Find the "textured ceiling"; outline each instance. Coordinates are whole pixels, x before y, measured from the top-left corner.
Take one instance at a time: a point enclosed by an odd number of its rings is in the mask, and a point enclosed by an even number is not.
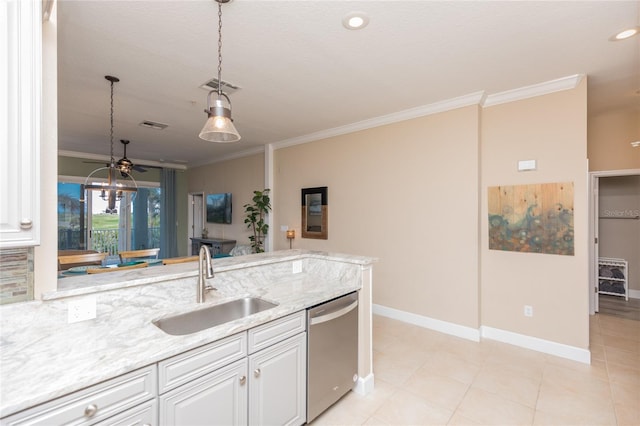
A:
[[[242,88],[232,95],[234,122],[243,139],[236,144],[213,144],[196,137],[205,121],[206,91],[198,87],[217,73],[217,4],[214,0],[168,1],[58,0],[59,150],[104,155],[109,154],[109,85],[103,76],[109,74],[122,79],[115,87],[115,139],[131,139],[127,156],[135,160],[160,161],[195,166],[258,149],[265,145],[481,91],[492,94],[576,74],[587,74],[589,114],[613,108],[640,106],[640,36],[612,43],[609,38],[620,30],[640,24],[640,1],[515,2],[481,1],[275,1],[235,0],[223,6],[223,79]],[[345,30],[340,21],[351,11],[363,11],[371,18],[368,27],[358,31]],[[170,125],[161,131],[138,126],[145,119]],[[116,145],[116,158],[121,156],[121,145]]]

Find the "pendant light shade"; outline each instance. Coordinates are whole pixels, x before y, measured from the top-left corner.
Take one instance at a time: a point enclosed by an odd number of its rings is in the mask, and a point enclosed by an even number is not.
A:
[[[204,126],[199,135],[200,138],[204,140],[219,143],[225,143],[236,142],[241,138],[232,121],[231,116],[231,104],[226,94],[215,91],[211,91],[208,96],[206,114],[207,112],[208,118]],[[213,105],[211,105],[211,99],[214,95]]]
[[[207,108],[205,112],[208,118],[203,128],[199,134],[199,137],[204,140],[219,143],[229,143],[239,141],[241,138],[233,123],[231,116],[231,102],[228,96],[222,92],[222,86],[223,82],[221,78],[222,68],[222,3],[226,3],[231,0],[215,0],[218,4],[218,85],[217,90],[210,91],[207,98]],[[215,97],[212,104],[212,96],[216,96]]]

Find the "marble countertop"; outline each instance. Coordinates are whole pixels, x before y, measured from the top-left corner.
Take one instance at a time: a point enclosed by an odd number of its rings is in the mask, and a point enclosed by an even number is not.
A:
[[[58,279],[57,291],[44,294],[42,300],[52,300],[61,298],[142,285],[157,282],[197,276],[197,265],[194,261],[180,264],[157,266],[126,271],[119,271],[89,276],[88,275],[68,276]],[[297,259],[301,257],[323,259],[361,265],[369,264],[376,259],[369,257],[328,252],[293,249],[235,257],[213,258],[215,272],[223,272]]]
[[[87,291],[86,278],[82,286],[70,282],[69,286],[47,300],[0,306],[0,418],[22,410],[214,341],[304,309],[330,299],[359,289],[361,284],[357,276],[360,267],[370,265],[375,259],[357,256],[294,250],[216,260],[216,278],[209,280],[218,290],[207,293],[205,303],[195,303],[197,271],[193,263],[171,265],[127,271],[127,279],[113,277],[121,273],[95,275],[91,293]],[[168,335],[152,324],[152,320],[225,302],[245,296],[259,297],[277,304],[275,308],[185,336]],[[68,325],[68,300],[95,296],[97,304],[97,318]],[[305,266],[302,273],[292,273],[291,262],[302,260]],[[82,276],[62,279],[81,282]],[[329,262],[312,263],[310,258]]]

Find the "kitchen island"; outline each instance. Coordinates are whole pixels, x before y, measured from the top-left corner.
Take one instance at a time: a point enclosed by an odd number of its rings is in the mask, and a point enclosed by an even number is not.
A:
[[[59,291],[45,296],[45,300],[2,306],[0,312],[0,417],[5,417],[147,366],[151,366],[169,358],[305,310],[309,307],[359,289],[359,347],[357,392],[366,393],[372,389],[373,380],[371,354],[371,306],[372,258],[301,250],[288,250],[232,258],[215,259],[215,277],[207,281],[217,289],[208,292],[204,303],[196,304],[197,263],[187,263],[162,266],[90,276],[69,277],[59,280]],[[176,336],[167,334],[154,325],[151,321],[249,296],[275,303],[276,307],[188,335]],[[68,324],[69,301],[95,298],[97,309],[95,319]]]

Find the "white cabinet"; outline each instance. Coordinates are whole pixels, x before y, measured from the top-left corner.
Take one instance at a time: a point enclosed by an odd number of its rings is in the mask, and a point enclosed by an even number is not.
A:
[[[264,349],[306,330],[306,319],[305,310],[267,323],[257,327],[253,328],[248,331],[248,353],[252,354],[262,349]]]
[[[158,407],[157,400],[153,399],[103,421],[96,424],[95,426],[154,426],[158,424]]]
[[[253,426],[272,425],[299,425],[305,423],[306,419],[306,333],[301,333],[273,346],[249,356],[249,425]]]
[[[623,297],[628,301],[628,262],[624,259],[600,257],[599,259],[598,286],[600,294],[613,295]]]
[[[247,417],[247,333],[243,332],[183,353],[158,363],[159,375],[159,389],[160,425],[246,425]]]
[[[204,346],[175,356],[159,363],[159,420],[161,425],[302,425],[306,420],[306,324],[304,312],[299,312]]]
[[[110,418],[155,398],[157,385],[157,373],[155,364],[126,374],[71,394],[21,412],[0,421],[1,426],[16,425],[93,425],[104,421],[104,424],[112,424]]]
[[[159,393],[163,394],[168,391],[176,388],[228,364],[232,362],[246,357],[247,353],[247,340],[246,333],[239,333],[201,347],[196,348],[160,362],[158,365],[159,381]]]
[[[246,357],[227,366],[210,373],[160,396],[160,424],[169,426],[200,425],[219,425],[224,426],[247,425],[247,378],[247,366]]]
[[[38,245],[40,237],[39,209],[40,191],[40,141],[42,53],[41,41],[42,23],[41,1],[22,1],[10,0],[0,2],[0,37],[6,45],[0,50],[0,248],[24,247]]]

